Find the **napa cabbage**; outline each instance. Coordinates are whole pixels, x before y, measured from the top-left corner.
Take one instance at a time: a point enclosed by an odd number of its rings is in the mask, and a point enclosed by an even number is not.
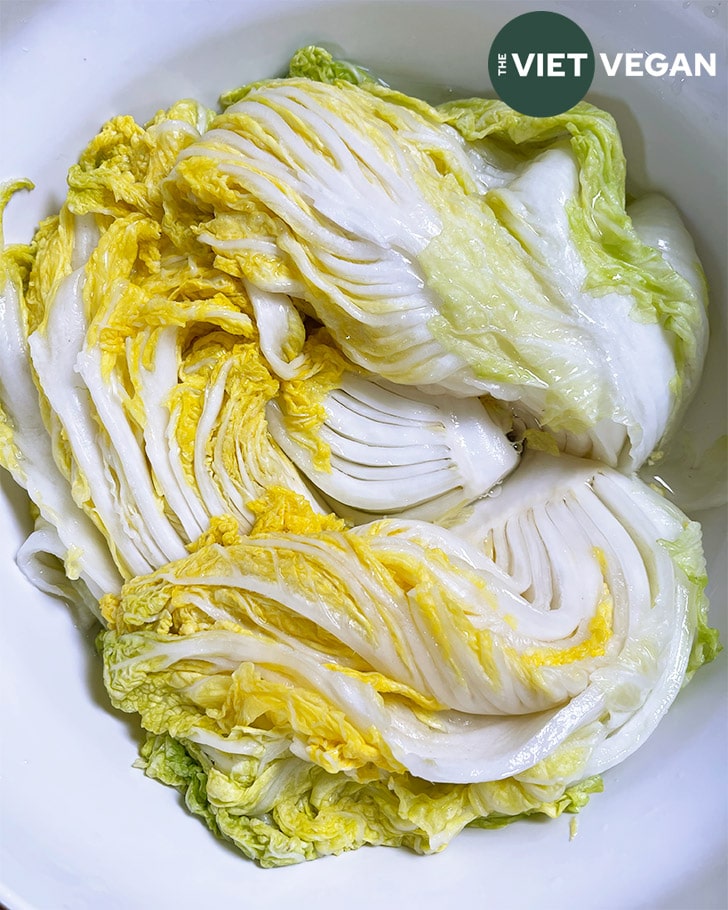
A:
[[[182,790],[188,808],[262,866],[281,866],[376,843],[439,852],[467,825],[496,828],[522,817],[577,812],[602,785],[602,775],[646,740],[687,680],[721,648],[709,621],[701,528],[633,473],[662,453],[698,382],[707,338],[704,278],[691,240],[671,203],[653,195],[626,204],[624,158],[612,117],[586,103],[554,118],[527,118],[494,101],[467,98],[436,107],[393,90],[364,69],[312,46],[295,53],[288,77],[262,80],[223,95],[219,111],[184,99],[142,125],[125,115],[106,122],[69,172],[67,197],[27,243],[0,251],[0,462],[29,494],[34,528],[18,554],[18,565],[40,589],[70,601],[103,627],[97,639],[107,691],[115,708],[138,715],[147,736],[139,762],[148,775]],[[1,186],[0,216],[13,195],[32,186],[21,179]]]
[[[34,473],[45,475],[52,461],[53,482],[74,505],[56,510],[66,517],[80,512],[102,556],[95,557],[91,587],[96,599],[128,579],[184,555],[187,545],[207,529],[211,515],[232,514],[247,528],[255,517],[246,506],[272,484],[284,484],[315,501],[296,470],[268,435],[264,406],[277,393],[278,383],[263,355],[251,300],[239,284],[213,266],[212,255],[196,257],[182,251],[164,230],[161,179],[184,147],[198,137],[212,116],[209,111],[188,101],[159,114],[143,129],[126,116],[112,120],[92,142],[69,174],[69,195],[59,214],[43,223],[31,249],[24,250],[25,277],[6,251],[8,304],[2,313],[6,331],[17,351],[16,361],[6,361],[9,454],[4,461],[18,460],[12,450],[40,460],[30,434],[40,435],[48,456]],[[18,407],[21,394],[34,401],[35,417]],[[22,390],[18,361],[26,373]]]
[[[116,707],[137,712],[153,738],[148,748],[152,767],[170,749],[193,768],[201,785],[195,792],[211,822],[251,854],[251,830],[256,830],[258,858],[270,866],[367,842],[412,843],[422,850],[437,850],[466,823],[533,812],[553,813],[569,804],[571,788],[593,780],[635,750],[652,731],[683,685],[689,667],[712,657],[701,630],[707,618],[699,528],[645,484],[591,461],[532,452],[504,483],[499,498],[481,500],[465,521],[449,530],[412,519],[383,519],[351,529],[323,523],[301,498],[296,531],[288,518],[241,535],[232,521],[215,524],[184,559],[129,582],[102,603],[108,628],[101,637],[107,688]],[[286,827],[290,803],[311,805],[323,772],[337,798],[329,811],[353,816],[351,830],[323,817],[318,825]],[[425,779],[438,786],[426,792],[433,805],[412,830],[410,810]],[[291,852],[280,858],[276,851],[283,838],[291,839]]]
[[[291,322],[291,309],[317,316],[349,359],[371,372],[394,382],[464,396],[489,395],[510,403],[515,412],[555,435],[564,449],[636,470],[664,443],[694,391],[707,344],[705,283],[695,250],[676,210],[662,197],[626,205],[624,157],[615,123],[608,114],[586,103],[554,118],[526,118],[499,102],[475,99],[432,107],[375,82],[343,79],[312,50],[302,76],[257,83],[240,90],[199,141],[184,149],[165,183],[167,211],[189,223],[189,238],[214,249],[219,267],[241,278],[281,312],[280,327]],[[277,347],[296,347],[279,331]],[[284,367],[292,357],[281,350]]]

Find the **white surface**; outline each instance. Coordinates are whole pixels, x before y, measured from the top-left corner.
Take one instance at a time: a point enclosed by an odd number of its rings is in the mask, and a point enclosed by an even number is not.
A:
[[[11,559],[26,530],[25,504],[3,473],[0,512],[2,548],[0,555],[0,900],[11,910],[133,910],[151,907],[333,908],[483,906],[507,910],[514,908],[708,910],[728,903],[726,654],[698,675],[645,746],[606,777],[605,788],[578,817],[577,836],[570,841],[569,818],[515,825],[501,831],[465,831],[444,854],[425,858],[380,847],[287,869],[262,871],[213,838],[200,821],[185,814],[177,794],[130,767],[137,754],[138,726],[109,709],[95,654],[64,606],[39,594],[24,581]],[[396,86],[416,91],[439,83],[486,94],[488,49],[494,33],[519,11],[552,8],[580,22],[597,50],[717,51],[720,71],[717,80],[596,78],[590,98],[615,113],[624,135],[633,186],[663,190],[678,204],[691,227],[711,283],[714,339],[705,383],[690,414],[690,424],[714,437],[725,414],[726,234],[725,3],[642,3],[338,2],[134,2],[62,3],[0,0],[1,177],[30,176],[39,189],[13,201],[6,224],[7,240],[28,240],[37,219],[59,205],[66,170],[105,118],[125,111],[143,120],[187,94],[213,104],[221,91],[282,70],[293,49],[310,42],[324,43],[385,74]],[[726,549],[725,512],[705,517],[714,621],[726,633]]]

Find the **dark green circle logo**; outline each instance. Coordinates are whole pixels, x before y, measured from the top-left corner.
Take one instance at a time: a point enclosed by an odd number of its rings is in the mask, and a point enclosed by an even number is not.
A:
[[[534,117],[547,117],[562,113],[575,105],[585,96],[593,80],[595,65],[593,48],[584,31],[570,19],[558,13],[537,11],[523,14],[513,19],[501,29],[492,44],[488,61],[490,79],[499,98],[518,112]]]

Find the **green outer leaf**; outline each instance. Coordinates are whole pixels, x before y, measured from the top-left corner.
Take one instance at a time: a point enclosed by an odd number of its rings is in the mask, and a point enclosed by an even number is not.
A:
[[[470,823],[469,827],[489,829],[500,829],[518,820],[533,816],[546,815],[550,817],[557,817],[563,813],[576,814],[588,804],[590,796],[594,793],[599,793],[604,791],[603,779],[599,776],[592,776],[567,788],[561,798],[550,804],[549,808],[553,808],[554,815],[547,811],[545,806],[524,812],[517,816],[511,816],[495,813],[488,816],[476,819]]]
[[[290,62],[288,76],[293,77],[303,77],[321,82],[334,83],[338,81],[343,81],[358,85],[374,82],[374,77],[364,68],[346,61],[334,58],[332,54],[323,48],[314,45],[301,48],[294,54]]]
[[[616,291],[630,293],[635,301],[634,317],[639,321],[658,322],[674,336],[676,370],[676,397],[687,396],[697,383],[702,366],[703,328],[702,304],[688,282],[668,265],[659,252],[640,241],[625,210],[626,164],[618,131],[611,115],[583,101],[567,112],[549,118],[534,118],[519,114],[498,100],[474,98],[444,103],[437,109],[444,121],[458,130],[470,142],[490,137],[508,145],[509,151],[529,155],[560,138],[569,139],[580,168],[580,196],[567,207],[575,242],[590,274],[585,290],[597,295]]]
[[[681,569],[694,587],[693,604],[696,620],[696,629],[686,673],[686,683],[690,680],[693,674],[702,666],[713,660],[723,649],[718,629],[708,626],[709,601],[705,591],[708,580],[706,565],[702,544],[702,535],[700,523],[690,521],[685,524],[681,533],[674,541],[660,539],[659,543],[667,550],[677,567]]]
[[[169,786],[175,787],[184,793],[186,805],[190,811],[204,818],[210,830],[217,835],[221,833],[214,814],[210,808],[205,795],[206,791],[207,775],[198,762],[195,761],[180,742],[167,734],[160,735],[148,734],[145,742],[141,747],[139,764],[150,778],[156,779]]]
[[[516,820],[541,814],[553,818],[565,813],[576,813],[587,804],[591,794],[603,790],[601,778],[593,777],[567,788],[559,798],[533,805],[512,817],[498,812],[474,818],[466,785],[433,785],[404,775],[362,784],[340,774],[333,775],[311,764],[296,774],[290,774],[291,758],[272,763],[281,765],[288,780],[275,773],[271,779],[273,790],[279,798],[268,812],[247,815],[242,801],[252,789],[214,769],[202,751],[192,743],[164,735],[149,735],[142,748],[140,764],[148,776],[182,791],[189,811],[202,817],[213,833],[234,843],[245,855],[267,868],[288,865],[357,848],[365,844],[409,847],[420,854],[439,851],[464,827],[499,828]],[[227,792],[243,797],[238,806],[219,797]]]
[[[320,46],[311,45],[300,48],[292,57],[289,66],[288,77],[299,77],[330,84],[345,82],[358,85],[376,82],[375,78],[364,68],[349,62],[334,58],[332,54]],[[269,80],[259,80],[233,89],[220,96],[220,105],[224,109],[243,99],[254,88],[264,84]]]

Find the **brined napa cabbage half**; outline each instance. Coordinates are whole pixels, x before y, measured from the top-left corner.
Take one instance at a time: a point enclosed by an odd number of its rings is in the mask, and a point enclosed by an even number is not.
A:
[[[126,115],[109,120],[68,173],[68,194],[59,212],[41,223],[31,244],[4,247],[0,259],[0,461],[31,497],[35,526],[17,560],[34,584],[75,604],[104,626],[98,638],[107,690],[115,707],[138,715],[148,736],[140,760],[148,775],[181,789],[190,810],[264,866],[285,865],[370,844],[404,845],[422,853],[440,851],[464,826],[498,827],[523,816],[577,812],[601,786],[601,775],[644,742],[692,674],[720,648],[708,624],[701,528],[633,473],[662,452],[699,379],[707,335],[704,280],[690,239],[670,202],[652,195],[625,206],[625,167],[616,126],[608,115],[585,103],[555,118],[527,118],[494,101],[471,99],[434,107],[382,85],[364,69],[307,47],[294,56],[289,77],[258,82],[224,95],[220,112],[183,100],[142,126]],[[0,215],[13,194],[32,186],[16,180],[2,186]]]
[[[56,555],[68,564],[72,559],[97,598],[130,578],[185,555],[187,545],[207,529],[211,515],[232,514],[247,529],[254,518],[245,505],[277,482],[315,501],[295,469],[268,434],[264,408],[279,387],[261,351],[251,302],[239,283],[213,267],[212,256],[195,257],[178,248],[164,230],[160,183],[183,146],[193,140],[210,115],[195,105],[180,103],[143,129],[126,117],[108,123],[69,175],[70,196],[58,216],[41,224],[32,249],[24,253],[29,273],[25,282],[6,252],[6,304],[0,318],[9,351],[1,366],[8,452],[4,460],[40,508],[43,534],[51,524],[66,542]]]
[[[272,865],[367,843],[409,844],[425,851],[437,849],[468,822],[540,812],[554,815],[571,804],[572,790],[628,756],[650,734],[691,671],[715,650],[714,635],[707,629],[700,528],[639,481],[589,461],[535,453],[505,482],[500,497],[484,501],[464,524],[449,531],[417,520],[384,519],[349,530],[333,527],[301,533],[266,524],[243,538],[229,525],[217,525],[183,560],[125,584],[120,596],[103,602],[109,629],[102,637],[107,687],[115,706],[138,713],[154,738],[147,747],[150,774],[170,775],[171,756],[191,769],[179,787],[195,776],[198,810],[250,855]],[[275,511],[270,501],[261,505],[261,515]]]
[[[625,208],[625,164],[617,131],[611,116],[585,103],[554,118],[527,118],[494,101],[451,102],[437,109],[372,82],[318,82],[296,77],[256,84],[240,92],[200,139],[186,147],[165,184],[168,212],[189,225],[189,238],[214,249],[220,268],[242,278],[258,308],[279,310],[277,338],[284,370],[295,359],[290,330],[297,313],[314,313],[353,362],[391,381],[469,396],[488,394],[512,404],[516,412],[557,435],[569,450],[630,469],[638,468],[660,444],[694,390],[706,347],[705,286],[696,253],[675,209],[664,199],[651,198]]]

